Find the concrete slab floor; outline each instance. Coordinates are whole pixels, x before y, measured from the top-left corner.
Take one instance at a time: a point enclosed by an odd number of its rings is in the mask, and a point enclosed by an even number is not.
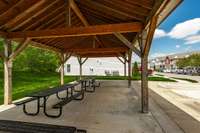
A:
[[[170,131],[170,133],[176,133],[183,132],[175,125],[166,127],[162,127],[162,125],[173,123],[170,119],[166,119],[166,114],[162,113],[162,116],[158,109],[157,115],[153,115],[152,113],[144,114],[140,113],[140,99],[135,90],[135,89],[127,87],[127,81],[101,81],[101,87],[96,89],[96,93],[87,93],[85,99],[82,101],[74,101],[66,105],[63,109],[63,115],[59,118],[48,118],[43,114],[42,109],[38,116],[29,116],[25,115],[22,111],[22,107],[15,107],[0,113],[0,119],[22,121],[29,122],[46,123],[51,124],[62,125],[75,126],[79,128],[86,129],[90,133],[161,133],[165,132]],[[48,111],[56,113],[51,107],[57,100],[55,96],[51,96],[49,100]],[[35,103],[33,101],[29,106],[29,110],[33,111]],[[158,121],[159,117],[163,118],[162,121]],[[154,112],[157,107],[154,103]],[[171,130],[167,130],[168,127]],[[163,122],[165,124],[160,124]]]

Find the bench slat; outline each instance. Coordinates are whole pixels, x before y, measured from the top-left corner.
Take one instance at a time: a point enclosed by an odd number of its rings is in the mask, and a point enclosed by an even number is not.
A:
[[[2,120],[0,120],[0,121],[0,131],[6,131],[18,133],[48,133],[75,133],[77,129],[75,127],[65,126],[54,125],[38,123],[21,122],[19,121]]]
[[[37,99],[36,97],[31,97],[33,98],[29,98],[15,103],[14,104],[18,106],[29,102],[33,101]]]
[[[59,102],[54,105],[53,104],[53,108],[59,108],[67,104],[76,98],[80,96],[85,92],[83,90],[70,97],[65,99],[66,100],[63,100]]]

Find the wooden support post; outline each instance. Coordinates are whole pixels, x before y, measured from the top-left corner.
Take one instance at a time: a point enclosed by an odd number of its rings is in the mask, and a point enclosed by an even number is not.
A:
[[[5,39],[4,46],[4,104],[7,105],[12,103],[12,60],[9,60],[9,57],[11,54],[12,53],[11,40],[9,40]]]
[[[82,65],[86,62],[88,58],[86,58],[83,60],[82,61],[82,57],[77,57],[80,67],[79,71],[80,69],[80,79],[82,79]]]
[[[82,79],[82,58],[81,57],[77,57],[79,64],[79,78]]]
[[[126,65],[127,63],[125,59],[124,64],[124,75],[126,78]]]
[[[151,20],[148,32],[146,39],[146,42],[143,44],[141,40],[140,44],[141,42],[141,47],[143,50],[142,49],[141,63],[141,67],[142,69],[141,74],[142,72],[141,77],[141,96],[142,108],[142,112],[144,113],[148,113],[149,109],[149,102],[148,81],[148,57],[150,49],[154,34],[155,30],[157,26],[158,15],[154,15],[156,16],[153,16],[152,20]]]
[[[61,64],[60,69],[60,82],[62,86],[64,83],[64,54],[62,52],[60,60]]]
[[[141,85],[141,92],[142,108],[142,113],[148,113],[149,107],[149,103],[148,105],[149,101],[149,100],[148,96],[149,98],[148,89],[148,56],[145,56],[141,58],[141,65],[142,69],[141,74],[141,82],[142,80]]]
[[[132,52],[129,52],[128,55],[128,87],[131,87],[131,62]]]
[[[58,54],[58,55],[60,59],[60,65],[59,69],[60,73],[60,82],[62,86],[64,83],[64,78],[65,70],[64,65],[67,60],[71,57],[72,53],[64,53],[66,54],[62,53],[60,54]]]

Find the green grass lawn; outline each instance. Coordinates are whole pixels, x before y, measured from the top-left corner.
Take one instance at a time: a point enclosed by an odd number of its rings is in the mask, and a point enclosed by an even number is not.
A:
[[[57,73],[40,73],[22,72],[15,72],[17,71],[13,72],[13,100],[14,100],[25,97],[27,94],[35,92],[42,90],[47,89],[50,87],[59,86],[60,82],[60,75]],[[126,80],[127,78],[128,77],[120,76],[95,76],[96,79],[103,80]],[[4,72],[0,71],[0,104],[4,103],[3,102],[3,73]],[[175,80],[171,80],[166,78],[160,77],[149,77],[149,80],[152,81],[162,81],[175,82]],[[65,76],[65,83],[67,83],[75,80],[78,79],[78,76]],[[132,76],[132,80],[140,80],[140,75],[137,76],[133,77]]]
[[[48,73],[42,74],[27,72],[13,72],[13,100],[15,100],[26,96],[27,94],[35,92],[40,90],[47,89],[50,87],[58,86],[60,82],[60,79],[59,74],[55,73]],[[4,103],[3,102],[3,72],[0,72],[0,104]],[[66,76],[65,79],[65,83],[75,80],[78,77],[74,76]]]
[[[95,76],[96,79],[103,80],[127,80],[128,78],[129,77],[119,76]],[[148,79],[150,81],[156,81],[171,82],[177,82],[174,80],[163,77],[153,76],[149,76]],[[132,80],[140,80],[141,78],[141,76],[140,75],[132,77]]]
[[[165,76],[162,74],[156,74],[154,75],[161,76]]]
[[[184,78],[170,77],[174,79],[187,81],[193,83],[198,83],[198,81],[190,79]]]

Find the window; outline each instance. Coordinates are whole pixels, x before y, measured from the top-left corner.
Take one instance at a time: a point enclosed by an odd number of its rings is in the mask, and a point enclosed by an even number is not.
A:
[[[71,71],[71,67],[70,69],[71,65],[69,64],[67,64],[67,72],[69,73]]]

